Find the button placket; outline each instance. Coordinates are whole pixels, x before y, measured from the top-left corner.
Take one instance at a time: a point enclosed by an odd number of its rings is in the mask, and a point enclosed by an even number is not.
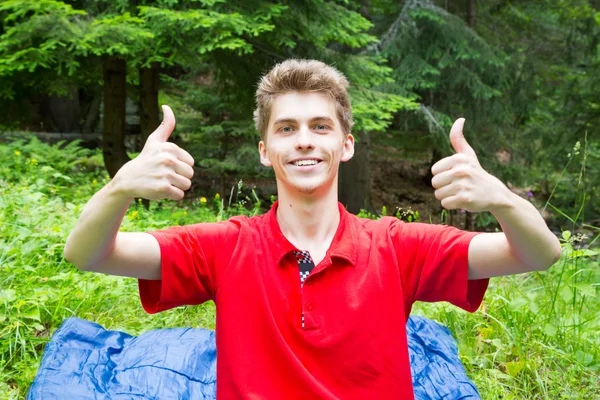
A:
[[[301,308],[302,306],[301,315],[301,325],[302,329],[306,329],[307,325],[307,320],[309,321],[308,326],[312,325],[312,317],[306,315],[314,308],[312,304],[306,302],[307,297],[305,291],[304,284],[310,285],[313,279],[309,276],[314,268],[314,263],[308,251],[293,250],[298,264],[300,278]]]

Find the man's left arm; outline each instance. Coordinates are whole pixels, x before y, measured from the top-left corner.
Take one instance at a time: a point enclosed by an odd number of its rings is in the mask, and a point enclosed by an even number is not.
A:
[[[529,202],[510,191],[500,180],[483,170],[474,151],[463,137],[464,118],[455,122],[450,133],[450,140],[457,153],[439,161],[432,167],[433,178],[432,183],[436,197],[445,209],[462,209],[472,212],[490,211],[502,226],[503,233],[485,233],[475,236],[470,243],[468,256],[469,262],[469,279],[480,279],[546,269],[552,265],[560,258],[561,250],[559,241],[549,229],[537,209]]]

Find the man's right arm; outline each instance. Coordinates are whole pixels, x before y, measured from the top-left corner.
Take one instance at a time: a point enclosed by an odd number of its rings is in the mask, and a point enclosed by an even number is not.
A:
[[[160,249],[157,240],[149,233],[119,232],[120,224],[132,200],[124,196],[119,192],[116,181],[112,181],[94,195],[86,205],[74,229],[68,237],[64,251],[65,258],[81,270],[153,280],[161,279],[160,258]]]
[[[194,161],[190,154],[167,140],[175,126],[175,118],[169,106],[163,106],[164,119],[160,126],[149,136],[140,155],[123,166],[109,183],[91,198],[85,207],[74,229],[68,237],[64,251],[65,258],[81,270],[153,280],[161,279],[161,257],[159,243],[153,236],[147,233],[132,233],[118,232],[123,218],[132,201],[137,197],[153,200],[166,199],[181,200],[191,185]]]

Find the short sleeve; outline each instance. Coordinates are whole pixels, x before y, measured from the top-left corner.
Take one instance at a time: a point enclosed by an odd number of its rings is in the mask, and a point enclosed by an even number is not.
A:
[[[480,233],[463,231],[451,226],[417,223],[406,223],[399,221],[392,226],[392,238],[396,249],[404,293],[404,298],[406,310],[408,316],[413,303],[417,301],[434,302],[447,301],[469,312],[474,312],[479,308],[488,285],[490,279],[468,280],[468,252],[470,243],[473,237]]]
[[[231,220],[217,223],[205,223],[183,226],[172,227],[162,230],[147,232],[157,239],[160,247],[161,261],[161,280],[137,280],[142,304],[147,313],[155,313],[183,305],[195,305],[215,299],[217,289],[231,258],[240,236],[239,224]]]

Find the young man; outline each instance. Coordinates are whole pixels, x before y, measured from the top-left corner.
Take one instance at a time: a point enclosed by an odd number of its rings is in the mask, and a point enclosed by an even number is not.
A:
[[[80,269],[139,278],[140,297],[146,311],[153,313],[181,305],[214,300],[217,308],[217,394],[219,398],[286,399],[413,398],[405,324],[414,301],[448,301],[471,312],[479,308],[490,277],[546,269],[560,257],[560,245],[532,204],[511,193],[499,180],[484,171],[462,133],[464,119],[456,120],[449,137],[457,153],[433,165],[435,194],[445,208],[493,212],[504,232],[477,234],[445,226],[402,222],[389,216],[378,221],[362,220],[348,213],[338,201],[337,186],[339,164],[353,157],[352,117],[345,76],[319,61],[289,60],[274,67],[259,83],[255,121],[262,138],[258,146],[262,165],[274,168],[279,198],[267,214],[253,218],[237,217],[218,223],[204,223],[146,233],[123,233],[118,230],[127,208],[135,197],[179,200],[191,184],[193,160],[189,154],[167,140],[175,125],[173,112],[165,105],[163,123],[149,138],[140,156],[123,166],[111,182],[92,197],[67,241],[64,256]]]

